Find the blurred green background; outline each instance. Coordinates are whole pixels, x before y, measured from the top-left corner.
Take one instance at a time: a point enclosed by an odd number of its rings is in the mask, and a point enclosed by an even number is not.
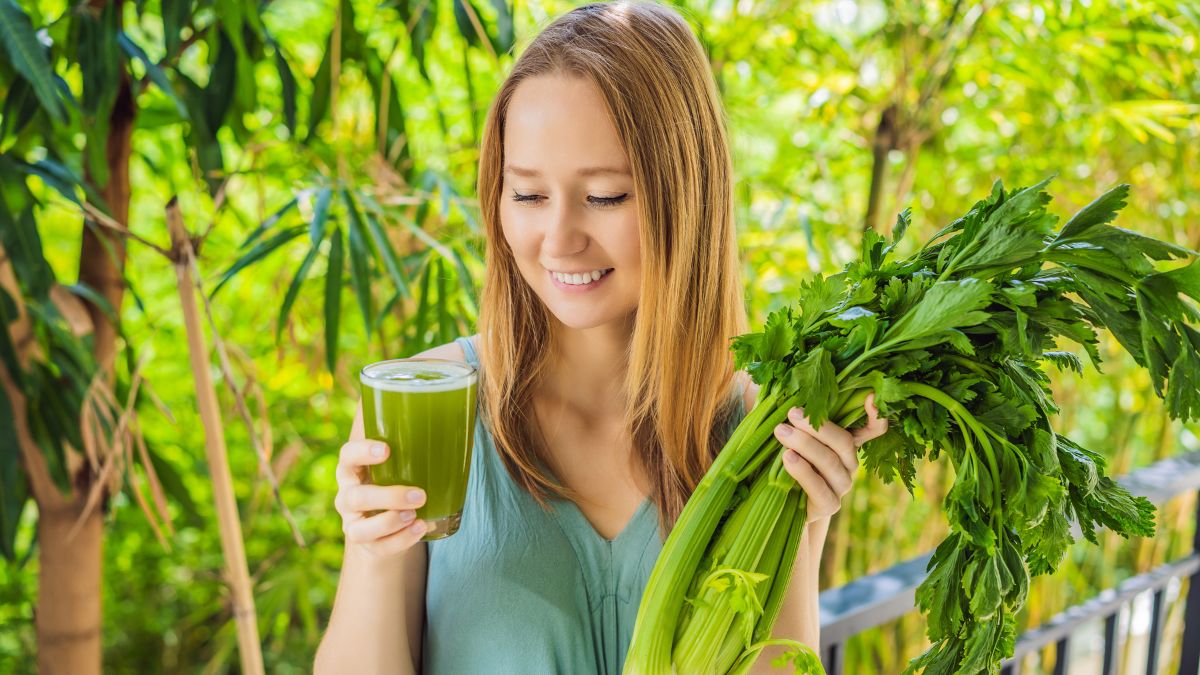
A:
[[[0,94],[0,167],[9,236],[33,222],[54,278],[69,286],[79,278],[84,203],[108,180],[105,149],[122,72],[128,74],[136,115],[129,147],[129,230],[145,241],[169,249],[164,207],[175,195],[188,228],[202,238],[198,261],[216,327],[229,353],[232,379],[213,361],[268,673],[307,672],[331,606],[341,557],[341,523],[333,507],[335,459],[355,410],[357,368],[372,360],[409,355],[474,330],[482,248],[474,191],[478,136],[491,98],[522,46],[545,23],[579,3],[540,0],[104,1],[81,3],[0,0]],[[853,256],[864,226],[888,231],[898,210],[914,208],[913,242],[962,214],[1000,178],[1011,188],[1057,173],[1050,208],[1064,218],[1118,182],[1134,186],[1118,225],[1200,249],[1200,6],[1193,2],[911,2],[678,1],[708,53],[727,110],[735,161],[738,229],[752,326],[795,297],[792,289],[814,272],[834,272]],[[124,466],[103,518],[103,656],[107,672],[236,672],[240,665],[173,263],[145,242],[128,240],[117,390],[126,394],[139,358],[145,380],[136,405],[154,479],[138,457]],[[1112,341],[1104,342],[1105,372],[1057,378],[1061,431],[1110,457],[1114,476],[1200,446],[1200,428],[1169,421],[1143,372]],[[831,529],[821,576],[825,589],[930,550],[945,534],[939,503],[947,482],[940,466],[928,468],[916,498],[862,475]],[[1054,579],[1035,582],[1025,614],[1029,624],[1188,549],[1194,526],[1194,494],[1165,506],[1155,540],[1078,545]],[[34,672],[37,647],[32,617],[38,580],[37,507],[19,490],[14,447],[0,457],[11,559],[0,563],[0,672]],[[925,647],[922,618],[915,614],[850,641],[846,672],[894,673]],[[242,393],[305,545],[298,546],[259,468],[248,428],[239,417],[235,392]],[[162,485],[169,530],[158,508],[140,507],[134,489],[151,501],[151,481]],[[1179,602],[1172,602],[1166,648],[1178,649]],[[1140,630],[1137,608],[1125,617],[1127,630]]]

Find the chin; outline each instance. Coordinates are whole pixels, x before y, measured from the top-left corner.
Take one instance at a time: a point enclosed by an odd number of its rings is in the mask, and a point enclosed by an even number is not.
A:
[[[551,315],[555,319],[564,327],[579,330],[585,330],[605,326],[623,317],[624,313],[572,311],[568,308],[564,311],[555,311],[555,307],[547,305]]]
[[[626,320],[636,309],[636,302],[631,306],[624,307],[618,306],[611,302],[599,302],[587,307],[585,302],[573,301],[569,299],[555,298],[548,302],[546,298],[542,296],[542,301],[549,314],[560,324],[564,327],[577,330],[583,330],[601,327]]]

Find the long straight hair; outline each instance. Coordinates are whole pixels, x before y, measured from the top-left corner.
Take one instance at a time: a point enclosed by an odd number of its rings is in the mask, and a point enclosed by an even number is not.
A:
[[[664,537],[726,440],[738,401],[733,395],[734,366],[728,340],[747,331],[733,216],[732,166],[723,111],[707,58],[692,29],[675,10],[654,3],[621,1],[583,5],[561,16],[536,35],[516,61],[491,105],[483,131],[477,188],[486,235],[486,273],[480,306],[481,409],[509,475],[546,509],[549,498],[577,499],[574,491],[558,482],[544,467],[553,465],[533,414],[532,396],[553,352],[551,324],[556,321],[523,278],[500,228],[499,205],[502,197],[503,139],[507,109],[515,89],[528,78],[556,74],[588,78],[600,88],[630,164],[639,207],[642,283],[628,348],[625,419],[634,454],[652,485],[650,497],[658,509],[660,529]]]

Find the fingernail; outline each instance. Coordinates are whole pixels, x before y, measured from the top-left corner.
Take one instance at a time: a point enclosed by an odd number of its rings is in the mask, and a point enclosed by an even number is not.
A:
[[[400,517],[403,522],[408,522],[414,519],[416,515],[414,511],[403,511]]]
[[[378,443],[372,445],[370,451],[371,455],[375,457],[380,458],[384,457],[387,451],[386,445]]]
[[[418,502],[424,499],[424,494],[421,490],[417,489],[412,489],[407,492],[407,497],[410,502]]]
[[[792,429],[789,425],[780,423],[775,429],[778,434],[786,436],[791,434]]]
[[[799,456],[794,450],[789,449],[784,452],[783,457],[783,461],[788,464],[794,463]]]
[[[424,534],[428,529],[428,524],[424,521],[419,521],[411,526],[414,532],[418,534]]]

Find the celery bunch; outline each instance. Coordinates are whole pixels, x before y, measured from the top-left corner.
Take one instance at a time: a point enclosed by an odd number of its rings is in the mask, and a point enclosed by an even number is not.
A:
[[[760,386],[758,399],[692,495],[664,545],[641,602],[624,673],[745,673],[767,644],[787,644],[794,648],[775,662],[803,672],[823,672],[814,652],[795,641],[769,638],[787,588],[806,516],[806,497],[781,464],[781,446],[772,431],[798,405],[816,428],[828,420],[847,428],[861,419],[863,398],[873,389],[880,412],[890,420],[889,432],[860,449],[865,468],[889,483],[898,477],[912,493],[918,461],[949,457],[956,479],[943,505],[952,531],[936,550],[916,595],[933,647],[908,664],[907,673],[992,673],[1013,652],[1016,614],[1025,603],[1031,575],[1053,573],[1070,544],[1072,519],[1093,544],[1098,523],[1126,536],[1154,534],[1154,507],[1105,476],[1105,458],[1054,432],[1050,417],[1057,413],[1044,364],[1082,373],[1081,359],[1056,345],[1060,339],[1078,344],[1098,369],[1097,330],[1107,329],[1146,370],[1173,418],[1200,418],[1200,332],[1190,325],[1200,321],[1200,263],[1189,249],[1110,225],[1129,191],[1124,184],[1102,195],[1056,230],[1058,218],[1045,210],[1048,178],[1031,187],[1007,191],[998,180],[989,195],[906,259],[895,259],[895,250],[909,224],[909,211],[900,214],[891,241],[867,231],[859,259],[835,275],[802,284],[796,306],[770,313],[763,331],[733,338],[735,360]],[[1187,265],[1162,270],[1170,260],[1191,258]]]

